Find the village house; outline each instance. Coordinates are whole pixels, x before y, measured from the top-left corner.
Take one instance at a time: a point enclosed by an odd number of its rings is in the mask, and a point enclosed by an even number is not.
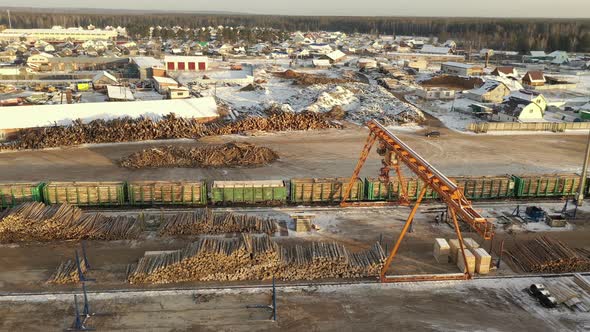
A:
[[[95,90],[101,90],[107,87],[107,85],[113,85],[118,84],[118,82],[117,78],[113,76],[113,75],[106,71],[102,71],[94,76],[92,80],[92,83]]]
[[[495,76],[502,77],[518,78],[518,72],[515,67],[507,66],[498,66],[493,70],[491,74]]]
[[[505,122],[535,122],[542,121],[547,107],[547,102],[543,95],[535,91],[521,90],[520,91],[514,92],[505,99],[498,109],[496,109],[491,117],[491,120]]]
[[[332,64],[343,60],[346,56],[346,54],[339,50],[335,50],[337,51],[334,51],[322,56],[321,59],[325,59],[329,60]]]
[[[498,81],[488,80],[483,85],[478,88],[471,90],[467,92],[467,98],[472,100],[481,102],[486,103],[502,103],[505,97],[509,95],[511,91],[507,85],[503,83]]]
[[[428,44],[427,44],[423,46],[421,50],[419,50],[419,53],[432,54],[436,54],[447,55],[451,53],[451,48],[449,47],[439,47]]]
[[[161,77],[155,76],[151,78],[154,82],[154,86],[155,88],[160,94],[165,95],[168,93],[169,88],[177,88],[180,86],[178,82],[173,79],[169,77]]]
[[[186,87],[169,87],[168,89],[167,98],[170,99],[183,99],[190,98],[190,92],[188,88]]]
[[[540,86],[544,86],[546,81],[544,74],[542,71],[529,71],[522,77],[522,82],[525,87],[527,86],[531,87]]]
[[[330,68],[331,66],[331,64],[329,60],[325,59],[313,59],[312,62],[313,67],[323,69]]]
[[[468,76],[479,75],[483,74],[483,67],[478,65],[461,63],[455,62],[446,62],[441,64],[441,71],[446,74],[456,75],[463,76]]]
[[[420,89],[416,90],[416,95],[421,98],[427,100],[451,100],[455,98],[455,91],[450,89],[436,88],[431,88],[429,89]]]

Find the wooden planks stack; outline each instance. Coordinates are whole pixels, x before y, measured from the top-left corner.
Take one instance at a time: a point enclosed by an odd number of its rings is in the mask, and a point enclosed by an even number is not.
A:
[[[277,222],[273,219],[263,218],[256,216],[235,214],[230,212],[215,214],[209,209],[196,209],[195,212],[175,214],[165,219],[160,227],[159,233],[164,236],[181,235],[213,234],[234,233],[263,233],[271,235],[277,232],[278,228]]]
[[[78,205],[102,205],[100,204],[118,205],[123,203],[124,182],[49,182],[44,189],[44,199],[50,204],[66,203]]]
[[[473,251],[474,250],[480,247],[480,246],[476,241],[471,238],[463,238],[464,243],[465,247]]]
[[[491,255],[487,253],[486,249],[481,248],[477,248],[475,249],[471,249],[471,250],[475,257],[475,269],[476,273],[481,274],[488,274],[490,270],[491,262]]]
[[[136,204],[142,204],[146,203],[153,204],[184,204],[189,203],[198,204],[202,203],[204,197],[202,197],[204,182],[180,182],[158,181],[134,181],[128,183],[128,193],[131,203]]]
[[[510,174],[503,176],[490,176],[468,177],[450,177],[450,180],[454,182],[457,186],[463,190],[464,195],[468,198],[488,198],[509,196],[514,187],[514,183]]]
[[[0,214],[0,241],[9,243],[16,242],[83,239],[109,240],[128,239],[136,238],[142,230],[136,219],[124,216],[110,217],[99,214],[91,214],[83,215],[81,209],[68,204],[60,204],[48,206],[38,202],[28,202]]]
[[[465,253],[466,263],[460,250],[458,251],[457,258],[457,265],[462,272],[467,272],[468,270],[471,274],[475,273],[476,262],[476,258],[472,251],[468,249],[465,249]]]
[[[450,252],[451,254],[451,248],[447,241],[445,239],[441,238],[436,238],[434,244],[434,249],[433,251],[434,257],[438,263],[448,263]]]
[[[230,280],[268,280],[274,277],[283,280],[308,280],[326,278],[355,278],[377,275],[385,261],[385,254],[380,245],[376,244],[366,251],[355,253],[350,252],[340,244],[315,242],[305,246],[299,245],[288,247],[280,246],[267,236],[253,236],[243,233],[240,238],[201,238],[183,250],[154,256],[145,256],[136,264],[128,268],[128,280],[132,283],[170,283],[187,281]]]
[[[590,281],[579,273],[575,273],[577,274],[574,274],[574,282],[587,293],[590,295]]]
[[[511,250],[507,251],[507,255],[512,263],[518,268],[526,272],[545,273],[555,273],[578,272],[590,270],[590,259],[584,256],[577,251],[557,240],[547,236],[541,236],[528,241],[520,242],[516,242],[514,246]]]
[[[457,263],[457,257],[460,253],[460,244],[458,239],[451,239],[448,241],[450,248],[450,254],[451,262],[453,263]]]
[[[300,178],[291,180],[291,186],[292,200],[296,202],[326,202],[341,201],[346,186],[350,179],[348,178]],[[363,200],[363,182],[359,179],[357,179],[352,188],[348,199],[354,201]]]
[[[132,168],[187,167],[213,168],[218,167],[257,167],[269,164],[279,158],[278,154],[271,149],[266,147],[261,147],[247,143],[232,142],[224,144],[203,146],[204,147],[186,147],[164,146],[147,149],[136,152],[120,161],[122,167]]]
[[[76,283],[80,281],[80,277],[78,272],[78,268],[77,264],[75,260],[68,260],[61,263],[56,270],[47,281],[47,283],[56,284],[67,284]],[[82,273],[86,273],[87,271],[86,263],[83,257],[80,260],[80,268],[82,271]]]

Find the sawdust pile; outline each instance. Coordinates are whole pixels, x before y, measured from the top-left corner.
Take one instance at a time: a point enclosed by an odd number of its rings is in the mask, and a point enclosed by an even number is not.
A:
[[[185,147],[165,146],[147,149],[134,153],[120,161],[122,167],[138,169],[145,168],[185,167],[200,168],[241,167],[258,167],[271,163],[279,158],[278,154],[271,149],[266,147],[261,147],[247,143],[230,142],[226,144],[202,147],[191,148]]]

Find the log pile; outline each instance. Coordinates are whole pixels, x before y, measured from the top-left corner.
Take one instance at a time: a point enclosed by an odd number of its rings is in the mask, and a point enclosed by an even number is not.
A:
[[[99,214],[91,214],[83,215],[81,209],[68,204],[62,204],[46,206],[42,203],[36,202],[28,202],[6,211],[0,215],[0,242],[6,243],[36,241],[73,240],[85,239],[106,240],[132,239],[137,238],[141,231],[140,223],[136,219],[125,216],[109,217]]]
[[[262,233],[270,235],[276,233],[278,229],[277,222],[272,219],[267,219],[256,216],[234,214],[230,212],[215,214],[210,209],[197,209],[195,212],[175,214],[164,220],[160,227],[159,233],[164,236],[183,235],[213,234],[236,233]]]
[[[128,268],[128,282],[133,283],[171,283],[189,281],[269,280],[274,277],[281,280],[309,280],[327,278],[357,278],[377,275],[384,263],[385,253],[378,243],[368,250],[357,253],[351,253],[338,243],[314,243],[304,246],[283,247],[274,242],[267,236],[253,236],[243,233],[240,238],[203,238],[185,248],[171,253],[144,257]]]
[[[12,142],[0,145],[0,149],[20,150],[25,149],[37,149],[95,143],[108,143],[181,138],[196,139],[201,137],[231,134],[238,134],[251,131],[266,131],[270,132],[294,130],[305,130],[335,128],[342,128],[341,124],[332,123],[325,115],[311,112],[294,113],[278,112],[273,112],[266,117],[246,117],[233,122],[220,121],[204,124],[195,119],[179,118],[172,113],[159,120],[155,120],[148,118],[131,118],[127,117],[110,120],[94,120],[88,123],[77,120],[70,125],[23,129],[16,135],[16,139]]]
[[[185,147],[165,146],[143,150],[135,153],[121,160],[120,164],[122,167],[139,169],[140,168],[181,167],[213,168],[222,167],[254,167],[266,165],[280,158],[272,149],[265,147],[261,147],[247,143],[230,142],[225,144],[191,148]]]
[[[61,263],[56,270],[47,281],[47,283],[54,284],[67,284],[76,283],[80,281],[77,264],[75,260],[68,260]],[[86,263],[83,257],[80,260],[80,267],[83,273],[87,273]]]
[[[550,237],[542,236],[528,241],[515,243],[515,247],[506,253],[515,266],[525,272],[544,273],[561,273],[587,271],[590,270],[590,259],[582,255],[577,251],[567,246],[561,242]]]

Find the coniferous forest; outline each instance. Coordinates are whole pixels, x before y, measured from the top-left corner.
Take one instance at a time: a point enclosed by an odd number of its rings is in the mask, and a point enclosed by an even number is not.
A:
[[[193,29],[209,26],[243,26],[249,29],[257,27],[272,28],[285,32],[298,31],[340,31],[348,33],[360,33],[427,36],[437,37],[441,40],[452,39],[456,40],[465,47],[480,48],[491,48],[499,50],[516,50],[524,53],[533,50],[563,50],[571,52],[590,52],[590,19],[552,19],[542,18],[528,19],[478,18],[376,17],[335,17],[250,15],[229,14],[163,13],[131,11],[95,10],[73,10],[11,9],[11,22],[13,28],[47,28],[55,25],[85,27],[91,24],[97,27],[112,26],[124,26],[133,37],[149,37],[149,28],[153,26],[171,27],[176,26]],[[0,24],[8,26],[8,15],[3,10],[0,14]],[[186,38],[195,37],[188,34]]]

